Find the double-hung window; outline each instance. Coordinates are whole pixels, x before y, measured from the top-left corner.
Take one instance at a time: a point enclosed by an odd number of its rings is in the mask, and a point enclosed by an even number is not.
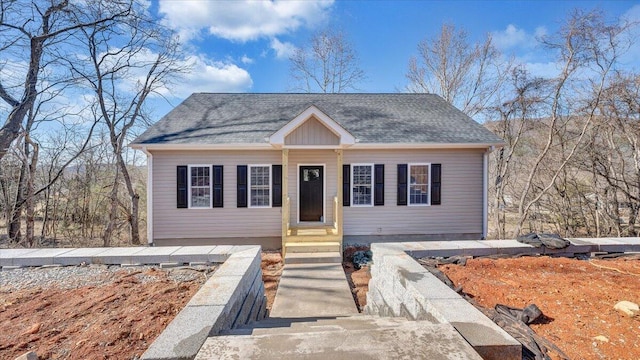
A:
[[[211,166],[207,165],[189,165],[189,208],[212,208],[211,183]]]
[[[249,207],[271,207],[271,165],[249,165],[249,184],[250,196]]]
[[[373,197],[372,195],[374,171],[373,173],[374,164],[353,164],[351,167],[351,206],[373,206]]]
[[[429,195],[430,173],[430,164],[425,163],[423,164],[409,164],[408,167],[409,178],[408,205],[429,205],[430,203]]]

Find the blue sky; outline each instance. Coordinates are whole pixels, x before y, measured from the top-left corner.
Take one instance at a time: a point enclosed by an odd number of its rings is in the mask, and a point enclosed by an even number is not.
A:
[[[553,71],[553,56],[536,44],[535,35],[553,33],[572,9],[602,9],[612,21],[624,17],[640,20],[640,1],[420,1],[285,1],[265,2],[192,0],[152,0],[151,10],[167,25],[180,32],[186,54],[191,56],[194,72],[177,86],[174,93],[176,101],[195,91],[224,92],[286,92],[292,89],[289,73],[288,57],[295,47],[303,46],[313,32],[326,27],[342,29],[358,53],[361,65],[368,79],[359,85],[362,92],[401,92],[407,84],[405,77],[410,57],[417,54],[417,45],[422,39],[432,38],[438,34],[443,23],[449,23],[465,29],[472,40],[481,40],[490,32],[499,49],[526,64],[532,72],[544,75]],[[637,45],[628,56],[629,66],[636,66],[640,61],[640,49]]]
[[[290,79],[288,58],[296,48],[304,46],[314,32],[327,28],[340,29],[346,34],[359,56],[359,63],[367,77],[359,86],[360,92],[404,92],[408,84],[405,76],[410,58],[417,55],[417,45],[423,39],[437,36],[443,24],[452,24],[467,31],[471,41],[482,41],[488,33],[492,35],[496,46],[507,56],[512,56],[536,75],[551,76],[557,69],[553,54],[538,45],[535,36],[554,33],[572,10],[577,8],[585,10],[602,9],[613,23],[624,17],[640,24],[640,0],[586,1],[469,1],[465,0],[437,1],[400,0],[394,1],[275,0],[270,1],[226,0],[143,0],[156,20],[179,33],[182,41],[181,58],[192,70],[162,91],[162,95],[148,98],[151,121],[159,119],[193,92],[287,92],[295,89]],[[66,115],[64,121],[81,123],[92,116],[86,114],[93,95],[74,89],[59,95],[56,104],[64,104],[79,115]],[[1,81],[19,96],[28,63],[20,58],[7,58],[0,68]],[[627,67],[640,72],[640,42],[639,40],[623,59]],[[137,76],[131,76],[123,85],[135,88]],[[4,102],[0,102],[0,115],[6,115],[9,109]],[[635,27],[635,38],[640,39],[640,25]],[[52,108],[50,112],[57,115],[58,109]]]

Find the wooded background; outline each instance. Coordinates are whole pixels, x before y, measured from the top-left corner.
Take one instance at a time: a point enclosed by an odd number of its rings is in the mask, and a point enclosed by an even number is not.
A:
[[[127,148],[127,143],[157,119],[149,115],[150,98],[161,99],[182,74],[188,73],[176,35],[151,18],[138,0],[70,2],[65,0],[0,0],[0,116],[6,118],[0,132],[0,245],[19,246],[68,245],[72,246],[138,244],[146,243],[146,167],[143,154]],[[505,140],[506,146],[490,154],[489,194],[490,238],[511,238],[527,232],[553,232],[565,236],[638,236],[638,215],[640,207],[640,75],[619,60],[637,40],[638,24],[609,19],[605,13],[576,10],[569,14],[558,32],[538,38],[540,45],[556,56],[557,76],[545,78],[530,75],[525,66],[497,51],[489,34],[482,42],[472,43],[465,31],[452,24],[444,24],[439,35],[417,43],[416,56],[397,66],[408,67],[406,92],[432,92],[440,95]],[[359,66],[357,54],[346,33],[329,29],[316,32],[305,47],[298,48],[290,59],[292,81],[297,83],[295,90],[309,92],[337,92],[360,91],[359,85],[367,76]]]

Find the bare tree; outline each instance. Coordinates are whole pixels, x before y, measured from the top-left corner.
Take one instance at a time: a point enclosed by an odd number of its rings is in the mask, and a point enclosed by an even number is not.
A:
[[[418,45],[419,56],[410,58],[409,69],[406,76],[409,81],[408,90],[414,92],[425,92],[438,94],[470,116],[474,116],[485,110],[493,97],[500,89],[511,69],[511,61],[504,61],[499,51],[493,46],[492,39],[489,34],[482,43],[471,44],[465,31],[449,24],[444,24],[439,35],[435,38],[422,40]]]
[[[8,236],[15,244],[24,240],[24,246],[36,246],[34,219],[36,198],[41,194],[47,192],[62,177],[64,172],[88,147],[97,123],[89,123],[84,126],[65,124],[63,117],[72,117],[73,113],[62,107],[57,107],[55,110],[63,114],[47,113],[40,109],[45,105],[56,98],[56,93],[45,99],[38,100],[28,115],[28,119],[20,137],[14,150],[14,154],[20,164],[19,176],[15,184],[15,188],[11,194],[14,194],[8,204],[9,215],[7,219]],[[62,123],[57,132],[67,137],[66,141],[59,146],[50,148],[47,155],[57,159],[56,166],[49,169],[49,177],[36,182],[39,157],[41,145],[33,131],[39,123],[57,121]],[[22,219],[23,210],[26,214],[26,235],[22,237]]]
[[[597,131],[589,144],[588,152],[593,172],[607,187],[615,205],[614,209],[609,209],[606,196],[600,201],[604,210],[610,210],[605,213],[605,220],[612,219],[614,227],[620,227],[622,223],[622,217],[619,211],[620,203],[625,203],[627,223],[626,236],[638,236],[637,223],[640,210],[640,128],[638,124],[640,117],[640,75],[617,73],[610,85],[605,89],[603,99],[600,104],[600,115],[596,122]]]
[[[551,79],[553,86],[548,102],[548,106],[545,141],[543,146],[535,156],[535,160],[531,163],[519,196],[518,219],[513,233],[516,237],[521,231],[532,209],[539,205],[539,201],[556,185],[556,181],[561,177],[565,167],[579,150],[590,126],[598,114],[598,108],[603,96],[604,89],[610,80],[612,70],[617,63],[620,54],[626,46],[621,35],[629,29],[629,24],[606,24],[602,12],[589,12],[575,11],[569,17],[566,23],[556,37],[545,39],[545,44],[551,49],[557,51],[561,68],[560,73],[555,79]],[[550,163],[551,155],[555,156],[553,168],[549,168],[545,177],[541,176],[540,168]],[[563,139],[571,138],[571,143],[567,144]],[[572,131],[573,135],[566,132]]]
[[[130,10],[128,3],[117,0],[106,2],[102,6],[105,10],[100,17],[86,17],[87,9],[95,5],[91,2],[86,4],[64,0],[37,1],[15,0],[0,0],[0,53],[5,54],[5,64],[11,58],[22,60],[25,52],[28,58],[28,63],[22,79],[0,79],[0,97],[10,108],[8,116],[0,130],[0,160],[5,155],[10,145],[19,135],[25,119],[34,105],[42,80],[40,76],[46,64],[52,62],[69,42],[75,32],[89,26],[111,24],[119,19],[128,15]],[[7,84],[13,82],[15,88],[10,88]]]
[[[178,44],[174,35],[168,30],[156,24],[152,19],[147,17],[143,9],[138,9],[134,7],[129,17],[117,27],[97,24],[83,28],[84,41],[89,55],[89,66],[83,67],[79,58],[69,63],[73,70],[93,92],[95,96],[94,119],[105,125],[117,168],[114,174],[111,192],[109,196],[111,205],[103,236],[103,244],[109,246],[118,216],[118,209],[122,208],[125,212],[129,226],[131,243],[140,244],[139,224],[139,191],[132,180],[124,154],[126,145],[132,134],[146,119],[145,106],[147,98],[161,89],[165,89],[170,78],[183,70],[178,60]],[[129,198],[129,206],[121,206],[118,196],[118,186],[122,178]],[[98,11],[97,18],[102,15]]]
[[[507,232],[506,227],[507,221],[506,216],[507,208],[513,205],[513,198],[507,199],[507,189],[512,186],[519,173],[526,170],[516,153],[522,151],[522,143],[534,135],[529,131],[531,127],[530,121],[540,116],[541,108],[544,104],[545,92],[548,88],[546,80],[536,77],[531,77],[524,67],[515,67],[510,76],[510,80],[506,84],[504,99],[498,97],[498,105],[490,109],[490,116],[494,116],[496,120],[486,124],[490,129],[505,141],[505,146],[492,154],[490,170],[491,178],[495,179],[489,190],[493,197],[493,203],[489,206],[496,237],[501,239],[506,237]]]
[[[313,92],[330,93],[339,93],[356,90],[359,83],[365,79],[365,72],[359,67],[357,53],[343,32],[328,29],[315,33],[310,40],[310,47],[297,48],[294,53],[289,59],[291,76],[296,82],[296,89],[309,93]]]

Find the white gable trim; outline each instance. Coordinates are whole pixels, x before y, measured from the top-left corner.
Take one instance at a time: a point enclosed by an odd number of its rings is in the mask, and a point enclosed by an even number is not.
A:
[[[314,117],[339,138],[340,142],[340,146],[349,146],[356,143],[356,138],[352,135],[340,125],[323,112],[314,106],[311,106],[297,116],[279,130],[269,137],[269,143],[277,147],[284,147],[285,139],[287,135],[288,135],[311,118]]]

